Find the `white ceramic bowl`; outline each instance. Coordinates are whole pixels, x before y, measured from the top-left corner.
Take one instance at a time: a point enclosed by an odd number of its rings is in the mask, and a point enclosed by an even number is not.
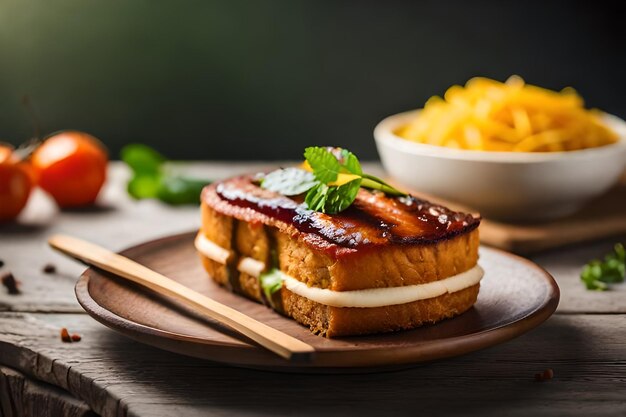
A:
[[[626,121],[611,115],[605,115],[605,121],[619,136],[619,142],[605,146],[574,151],[534,153],[494,152],[462,150],[412,142],[401,138],[393,132],[419,115],[419,110],[389,116],[379,123],[374,130],[374,135],[383,166],[393,179],[411,189],[437,196],[456,202],[477,210],[487,217],[510,220],[533,220],[554,218],[572,213],[589,200],[603,193],[617,182],[626,165]]]

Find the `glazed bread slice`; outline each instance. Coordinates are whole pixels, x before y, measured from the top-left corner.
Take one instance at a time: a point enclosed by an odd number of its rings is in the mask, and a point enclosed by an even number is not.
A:
[[[202,219],[200,235],[224,251],[224,258],[218,260],[200,253],[204,268],[217,283],[258,302],[266,302],[256,273],[244,272],[238,266],[242,259],[253,259],[266,270],[274,266],[287,275],[311,287],[338,292],[407,287],[436,282],[468,271],[476,266],[478,257],[478,219],[418,200],[404,201],[361,190],[354,205],[338,216],[302,211],[298,201],[260,189],[250,177],[238,177],[204,188],[201,206]],[[385,332],[413,328],[426,323],[433,323],[466,311],[476,302],[479,284],[473,284],[457,291],[406,303],[369,307],[349,307],[326,305],[292,292],[284,284],[280,292],[281,312],[310,328],[313,332],[330,337]]]

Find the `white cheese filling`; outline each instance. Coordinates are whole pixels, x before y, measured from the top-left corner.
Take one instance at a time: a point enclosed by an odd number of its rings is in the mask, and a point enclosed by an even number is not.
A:
[[[346,291],[336,291],[315,287],[309,287],[304,283],[288,275],[281,272],[284,284],[287,289],[296,294],[321,304],[336,307],[360,307],[367,308],[401,304],[438,297],[447,293],[453,293],[478,284],[484,275],[484,270],[477,265],[471,269],[462,273],[440,280],[423,284],[395,287],[380,288]],[[200,232],[195,239],[196,249],[205,256],[217,262],[225,264],[231,253],[208,239]],[[265,268],[264,263],[248,257],[243,257],[237,265],[237,269],[252,276],[258,277]]]
[[[321,304],[338,307],[377,307],[401,304],[438,297],[447,293],[452,293],[467,288],[480,282],[484,272],[481,267],[477,265],[471,269],[462,273],[440,280],[423,284],[395,287],[380,288],[346,291],[336,291],[308,286],[304,283],[283,273],[284,284],[286,288],[294,293]]]
[[[210,240],[205,237],[203,233],[199,232],[195,239],[194,244],[196,248],[199,252],[207,257],[212,260],[221,264],[226,264],[228,260],[231,255],[230,251],[216,244]]]

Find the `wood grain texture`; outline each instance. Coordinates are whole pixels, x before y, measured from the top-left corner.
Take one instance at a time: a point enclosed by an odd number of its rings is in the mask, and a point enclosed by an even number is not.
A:
[[[85,267],[56,253],[44,243],[49,235],[56,233],[66,233],[89,240],[114,250],[119,250],[152,239],[189,230],[199,226],[200,221],[197,207],[182,207],[172,208],[155,201],[147,200],[137,202],[130,199],[124,190],[129,173],[122,164],[112,163],[109,170],[109,179],[99,201],[98,208],[85,211],[59,212],[52,208],[52,203],[39,192],[32,198],[18,224],[0,225],[0,259],[6,264],[2,271],[11,270],[21,282],[23,293],[18,296],[11,296],[0,290],[0,311],[45,312],[83,312],[74,297],[73,286]],[[617,241],[626,241],[626,232],[604,241],[588,243],[584,245],[554,250],[531,257],[549,270],[554,276],[562,290],[563,295],[558,311],[604,313],[626,312],[626,303],[621,302],[623,295],[619,286],[615,292],[599,294],[586,291],[578,279],[578,268],[591,259],[602,255]],[[284,166],[290,163],[198,163],[191,166],[192,173],[200,177],[222,178],[240,173],[270,169],[279,164]],[[41,269],[48,261],[56,265],[59,273],[51,275],[42,274]],[[377,175],[382,175],[379,164],[366,164],[367,171]],[[569,250],[574,250],[575,256],[569,256]]]
[[[480,233],[482,243],[517,253],[524,254],[531,254],[548,249],[553,249],[578,243],[626,234],[626,171],[616,186],[605,194],[588,203],[579,211],[566,217],[544,222],[532,223],[507,223],[486,218],[481,222]],[[420,193],[416,190],[415,194],[460,211],[472,211],[471,209],[453,202]]]
[[[166,352],[131,341],[100,325],[84,315],[65,314],[57,315],[2,313],[0,317],[0,327],[9,331],[0,336],[0,358],[11,361],[20,371],[61,387],[84,401],[103,417],[122,416],[283,415],[357,415],[361,416],[434,414],[439,415],[459,414],[475,416],[495,415],[528,416],[596,415],[619,416],[626,408],[626,360],[626,321],[619,315],[557,315],[535,330],[506,344],[460,357],[401,371],[375,374],[304,375],[300,374],[278,374],[227,367]],[[68,345],[59,341],[57,329],[65,326],[84,335],[81,342]],[[554,369],[555,379],[545,382],[534,382],[534,374],[547,368]]]
[[[137,340],[179,353],[244,366],[270,367],[275,370],[293,371],[294,367],[316,371],[331,367],[367,367],[397,365],[458,355],[506,341],[521,334],[538,325],[550,316],[558,303],[559,292],[552,278],[540,268],[524,259],[493,249],[481,248],[479,262],[485,271],[478,300],[472,309],[458,317],[409,331],[375,335],[329,339],[312,334],[308,329],[262,305],[227,291],[210,279],[200,264],[193,242],[196,233],[192,232],[151,241],[124,251],[125,255],[172,279],[177,285],[192,289],[260,321],[316,348],[314,358],[308,363],[292,363],[273,356],[211,320],[204,320],[183,303],[173,303],[97,269],[88,269],[77,285],[77,296],[81,304],[97,320]],[[93,248],[86,256],[96,257],[101,249]]]
[[[125,184],[129,175],[127,168],[119,163],[111,163],[107,182],[98,199],[98,205],[92,208],[59,212],[49,198],[37,189],[16,224],[0,224],[0,259],[6,263],[2,271],[11,270],[22,285],[22,295],[10,296],[0,290],[0,311],[65,312],[83,312],[74,297],[73,288],[76,280],[85,267],[53,251],[44,243],[50,235],[58,233],[68,234],[91,241],[116,251],[143,241],[200,227],[199,208],[195,206],[171,207],[154,200],[133,201],[127,194]],[[275,167],[277,163],[259,163],[237,164],[223,162],[219,163],[199,163],[190,165],[190,174],[202,178],[221,178],[244,172],[266,170]],[[57,266],[58,274],[46,275],[41,270],[45,264],[50,262]]]
[[[30,377],[65,389],[103,416],[160,416],[255,415],[414,415],[418,414],[488,416],[564,416],[623,416],[626,409],[626,320],[625,285],[617,285],[612,292],[600,293],[586,291],[579,280],[580,267],[591,258],[602,256],[618,240],[626,241],[626,233],[609,239],[544,252],[531,257],[554,275],[561,288],[562,297],[557,314],[537,329],[506,344],[457,358],[404,371],[367,375],[286,375],[232,368],[173,354],[136,343],[102,326],[84,314],[74,297],[73,286],[84,267],[53,253],[43,242],[52,233],[69,233],[117,250],[165,235],[186,231],[200,225],[196,207],[173,209],[153,201],[134,202],[127,197],[123,184],[128,172],[116,162],[110,168],[110,179],[101,197],[99,209],[60,213],[38,192],[19,224],[0,226],[0,258],[7,264],[0,272],[11,269],[22,282],[23,295],[10,297],[0,288],[0,328],[0,361]],[[199,163],[193,166],[196,175],[218,178],[275,166],[275,164]],[[81,343],[61,344],[58,333],[61,326],[83,335]],[[549,367],[555,370],[555,380],[537,383],[532,375]],[[45,275],[40,270],[47,261],[57,265],[57,275]],[[366,169],[380,176],[376,165]]]
[[[114,275],[119,278],[123,278],[131,284],[137,284],[144,290],[149,290],[150,295],[162,296],[176,301],[195,313],[201,314],[224,326],[250,339],[271,352],[285,359],[296,362],[309,362],[315,352],[312,346],[275,328],[262,323],[234,308],[221,303],[216,300],[151,269],[145,264],[139,263],[102,247],[86,241],[65,235],[55,235],[48,239],[49,246],[71,257]],[[173,258],[167,253],[162,253],[163,258]],[[123,305],[127,304],[127,300],[117,299]],[[191,246],[191,238],[187,243]],[[130,284],[128,288],[135,288]],[[171,329],[175,332],[180,329]]]
[[[56,386],[40,382],[27,377],[21,373],[5,366],[0,366],[0,416],[5,417],[98,417],[83,401],[75,398]]]
[[[555,277],[561,289],[561,299],[558,312],[570,314],[583,312],[590,313],[626,313],[626,284],[619,284],[613,285],[610,291],[599,292],[587,290],[580,280],[580,274],[584,265],[592,259],[601,259],[612,250],[616,242],[622,242],[626,245],[626,235],[619,235],[612,238],[608,238],[589,244],[581,244],[559,249],[555,249],[531,256],[530,259],[542,266]]]

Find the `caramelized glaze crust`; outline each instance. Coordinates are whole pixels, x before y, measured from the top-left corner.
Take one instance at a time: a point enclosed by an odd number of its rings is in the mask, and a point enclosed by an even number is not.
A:
[[[280,232],[305,243],[314,250],[323,252],[334,259],[359,254],[366,254],[372,250],[398,245],[415,245],[436,243],[472,231],[478,227],[480,219],[468,214],[452,211],[444,207],[411,197],[390,197],[380,193],[361,189],[354,203],[343,212],[332,215],[307,210],[298,198],[290,198],[259,187],[253,180],[253,176],[240,176],[216,183],[205,188],[202,195],[202,202],[220,214],[253,224],[258,223],[277,228]]]
[[[239,271],[235,267],[240,258],[249,257],[262,262],[270,269],[274,264],[283,272],[311,286],[338,291],[345,291],[422,284],[446,278],[471,269],[477,263],[479,242],[478,229],[479,219],[413,198],[399,199],[361,189],[354,204],[342,213],[330,215],[305,210],[298,199],[290,198],[262,189],[255,184],[252,176],[243,176],[216,183],[204,189],[201,202],[202,222],[201,232],[208,239],[230,252],[227,264],[221,264],[200,254],[204,267],[215,281],[233,291],[259,302],[267,302],[260,288],[258,278]],[[342,308],[323,305],[290,292],[284,287],[280,290],[281,311],[318,334],[333,337],[409,329],[457,315],[469,309],[475,301],[479,288],[478,284],[460,291],[410,303],[371,308]]]

